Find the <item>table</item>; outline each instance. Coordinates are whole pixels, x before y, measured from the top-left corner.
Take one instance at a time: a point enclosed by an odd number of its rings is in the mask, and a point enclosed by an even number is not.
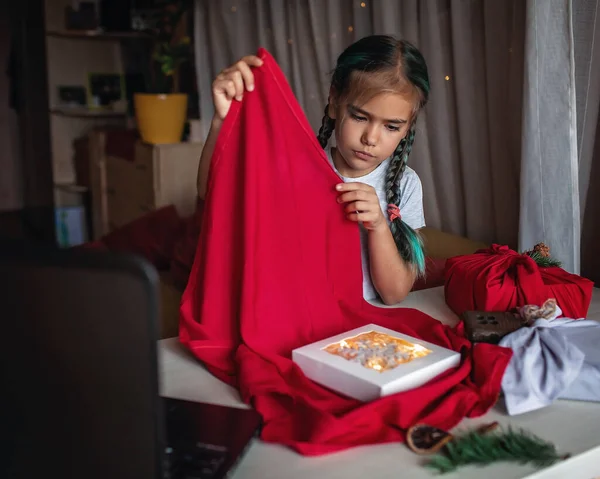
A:
[[[561,453],[571,453],[573,457],[552,467],[536,471],[533,467],[501,463],[488,466],[484,469],[466,466],[453,474],[440,476],[445,478],[480,479],[484,474],[486,479],[510,479],[514,478],[545,479],[592,479],[600,475],[600,404],[571,401],[558,401],[549,407],[514,417],[506,416],[501,401],[482,418],[463,420],[455,430],[459,430],[483,423],[497,421],[504,426],[522,427],[555,444]],[[236,470],[233,479],[303,479],[310,477],[327,479],[404,478],[416,479],[438,477],[422,467],[423,458],[410,452],[403,443],[359,447],[322,457],[304,457],[285,447],[264,443],[256,438]],[[176,337],[159,341],[159,363],[161,374],[161,395],[168,397],[239,407],[248,407],[241,402],[237,391],[214,377],[185,349],[180,345]],[[401,307],[416,308],[447,324],[455,324],[458,319],[444,303],[443,288],[435,288],[410,294]],[[595,290],[588,318],[600,320],[600,290]]]

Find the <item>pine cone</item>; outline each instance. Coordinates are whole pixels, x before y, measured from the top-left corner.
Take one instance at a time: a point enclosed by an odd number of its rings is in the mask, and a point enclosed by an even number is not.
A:
[[[550,257],[550,248],[546,245],[544,243],[540,243],[536,245],[535,244],[533,251],[538,253],[543,257]]]

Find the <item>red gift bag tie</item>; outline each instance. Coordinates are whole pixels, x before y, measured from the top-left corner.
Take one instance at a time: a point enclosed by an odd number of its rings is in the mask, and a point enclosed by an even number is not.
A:
[[[537,263],[529,255],[521,254],[504,245],[493,244],[490,248],[476,252],[491,256],[495,255],[500,256],[504,256],[504,260],[499,267],[507,274],[511,275],[515,283],[519,290],[519,303],[540,304],[549,298],[545,298],[545,285]]]

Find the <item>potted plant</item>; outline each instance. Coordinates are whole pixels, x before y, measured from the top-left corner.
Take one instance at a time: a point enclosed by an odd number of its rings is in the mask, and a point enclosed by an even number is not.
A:
[[[150,84],[147,93],[135,93],[134,98],[134,105],[137,124],[142,138],[145,142],[155,144],[178,143],[181,139],[186,120],[188,95],[179,92],[180,80],[180,69],[182,64],[189,60],[191,53],[190,38],[187,33],[187,19],[188,3],[184,0],[172,0],[163,3],[163,7],[159,10],[154,31],[154,43],[152,55],[150,62]]]

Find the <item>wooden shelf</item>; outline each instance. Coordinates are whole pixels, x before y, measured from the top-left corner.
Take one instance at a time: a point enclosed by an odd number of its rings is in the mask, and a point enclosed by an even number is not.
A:
[[[88,192],[89,188],[86,186],[76,184],[68,183],[54,183],[54,187],[58,190],[64,191],[69,193],[82,194]]]
[[[123,111],[105,110],[101,109],[79,108],[55,108],[50,110],[50,113],[60,116],[76,118],[123,118],[127,116],[127,113]]]
[[[100,30],[65,30],[63,31],[47,31],[46,35],[50,37],[61,38],[86,39],[111,40],[134,39],[151,39],[152,35],[146,33],[133,31],[131,32],[107,32]]]

